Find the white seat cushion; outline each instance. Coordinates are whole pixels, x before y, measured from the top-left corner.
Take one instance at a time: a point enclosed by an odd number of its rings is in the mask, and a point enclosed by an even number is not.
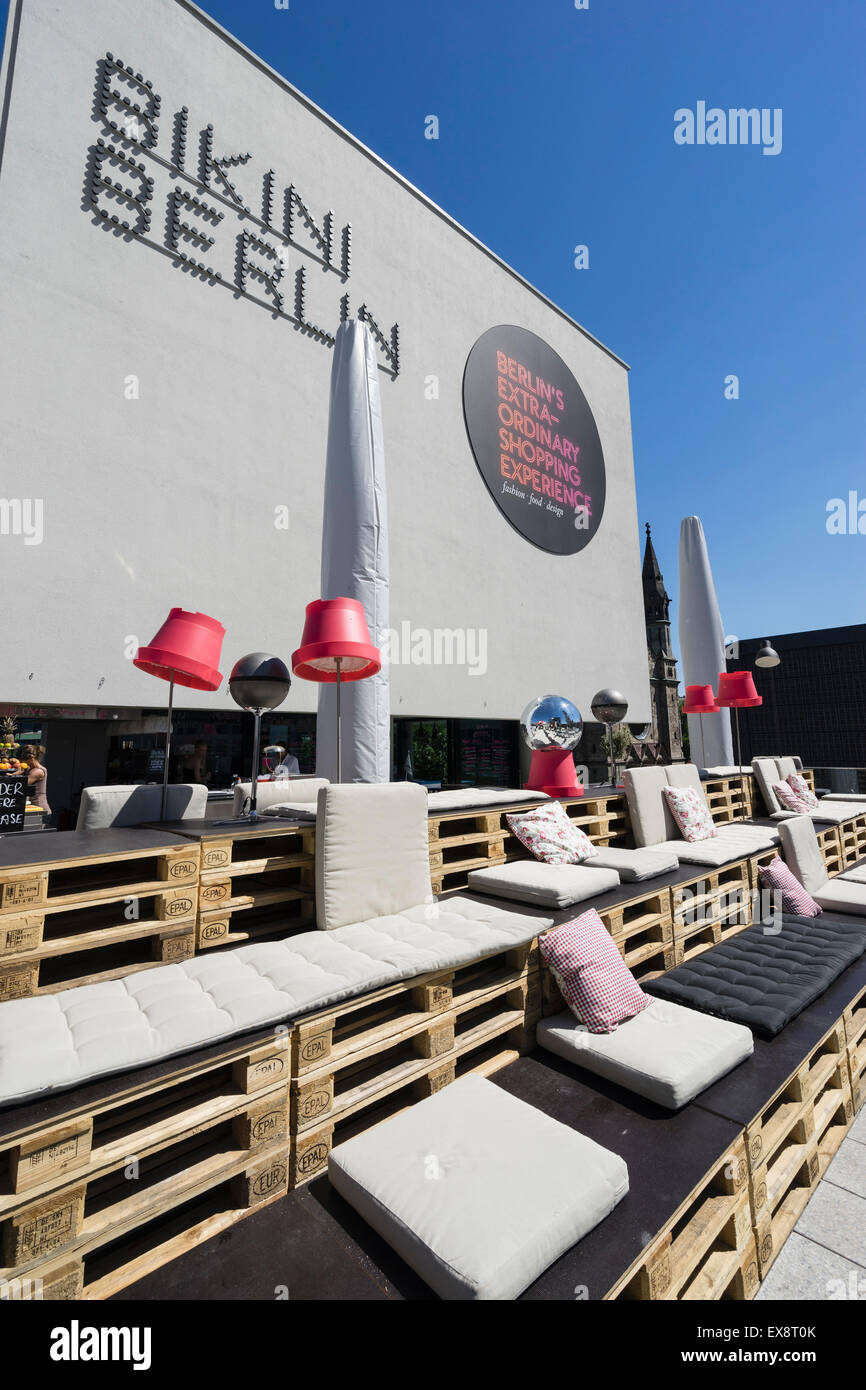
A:
[[[812,895],[825,912],[831,913],[834,911],[866,916],[866,880],[853,880],[849,878],[835,878],[830,880]]]
[[[861,884],[866,884],[866,864],[858,867],[847,870],[838,877],[837,881],[846,881]]]
[[[753,1037],[748,1028],[657,998],[646,1009],[608,1034],[592,1034],[567,1011],[538,1023],[537,1036],[538,1045],[666,1108],[679,1109],[753,1052]]]
[[[719,836],[709,840],[690,843],[684,840],[670,840],[653,848],[673,853],[680,864],[693,864],[716,867],[757,852],[755,847],[738,844]]]
[[[655,849],[633,849],[611,847],[601,848],[595,857],[585,861],[586,867],[615,870],[622,882],[632,882],[652,878],[675,870],[678,865],[677,856],[671,852]]]
[[[486,806],[512,805],[544,801],[550,799],[545,792],[532,790],[500,788],[460,788],[450,791],[429,793],[427,803],[430,814],[440,815],[446,812]]]
[[[317,817],[317,803],[303,802],[278,802],[260,810],[260,814],[266,817],[297,819],[307,821],[315,821]]]
[[[628,1191],[628,1172],[623,1159],[482,1078],[470,1075],[459,1079],[431,1097],[334,1149],[329,1157],[329,1179],[337,1190],[442,1299],[456,1300],[512,1300],[562,1254],[602,1221]]]
[[[613,869],[597,869],[582,865],[547,864],[528,859],[468,872],[468,886],[471,891],[490,894],[521,902],[532,903],[553,909],[565,907],[598,895],[619,884],[619,874]]]
[[[398,913],[433,900],[430,873],[427,797],[424,787],[410,783],[326,785],[318,791],[315,868],[317,927],[324,932],[385,914]]]
[[[859,806],[859,813],[862,814],[866,808],[866,794],[854,792],[842,792],[838,793],[830,793],[819,799],[822,806],[827,802],[847,802],[855,804]]]
[[[124,978],[0,1004],[0,1104],[81,1083],[92,1078],[146,1064],[273,1022],[286,1021],[353,996],[425,973],[448,969],[531,940],[551,922],[454,896],[441,905],[437,903],[351,925],[328,933],[313,930],[287,939],[202,955],[186,962],[130,974]]]
[[[779,831],[772,827],[752,825],[745,823],[737,822],[717,826],[717,836],[727,842],[738,842],[745,845],[752,846],[756,850],[771,847],[779,843]]]

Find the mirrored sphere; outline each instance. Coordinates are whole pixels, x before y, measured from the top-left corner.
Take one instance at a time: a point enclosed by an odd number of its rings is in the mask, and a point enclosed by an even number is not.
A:
[[[582,737],[582,716],[576,706],[566,698],[554,693],[535,698],[527,705],[520,718],[521,731],[526,745],[533,751],[548,748],[574,750]]]
[[[628,701],[619,691],[609,688],[603,688],[593,697],[591,708],[592,714],[597,721],[609,725],[621,722],[625,718],[628,708]]]

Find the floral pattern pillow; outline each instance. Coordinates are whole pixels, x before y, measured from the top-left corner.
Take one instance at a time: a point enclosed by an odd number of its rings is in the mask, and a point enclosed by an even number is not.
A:
[[[716,837],[717,831],[711,815],[704,801],[695,788],[667,786],[662,789],[672,813],[685,840],[692,843]]]
[[[816,809],[819,807],[819,801],[817,797],[811,789],[805,778],[796,774],[790,774],[786,779],[789,786],[796,792],[809,808]]]
[[[558,800],[525,813],[506,814],[506,820],[511,830],[536,859],[551,864],[575,864],[598,855],[599,851],[586,834],[574,824]]]
[[[802,814],[808,814],[813,808],[786,782],[780,782],[773,785],[772,789],[781,806],[787,810]]]

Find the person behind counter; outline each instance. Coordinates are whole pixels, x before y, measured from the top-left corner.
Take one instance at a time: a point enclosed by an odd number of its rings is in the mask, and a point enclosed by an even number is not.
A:
[[[206,783],[210,781],[211,775],[206,769],[208,747],[206,742],[200,741],[195,744],[192,752],[187,754],[183,760],[182,777],[183,781],[195,783]]]
[[[27,747],[22,754],[27,767],[28,797],[29,803],[42,809],[46,816],[50,814],[50,808],[47,801],[46,787],[47,783],[47,771],[41,760],[45,755],[45,748],[41,745]]]

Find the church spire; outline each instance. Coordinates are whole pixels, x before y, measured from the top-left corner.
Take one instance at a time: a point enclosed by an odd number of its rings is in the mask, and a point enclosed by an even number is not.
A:
[[[650,524],[646,522],[646,546],[644,555],[642,576],[645,599],[652,595],[667,602],[668,596],[665,590],[664,583],[659,564],[652,542]]]

